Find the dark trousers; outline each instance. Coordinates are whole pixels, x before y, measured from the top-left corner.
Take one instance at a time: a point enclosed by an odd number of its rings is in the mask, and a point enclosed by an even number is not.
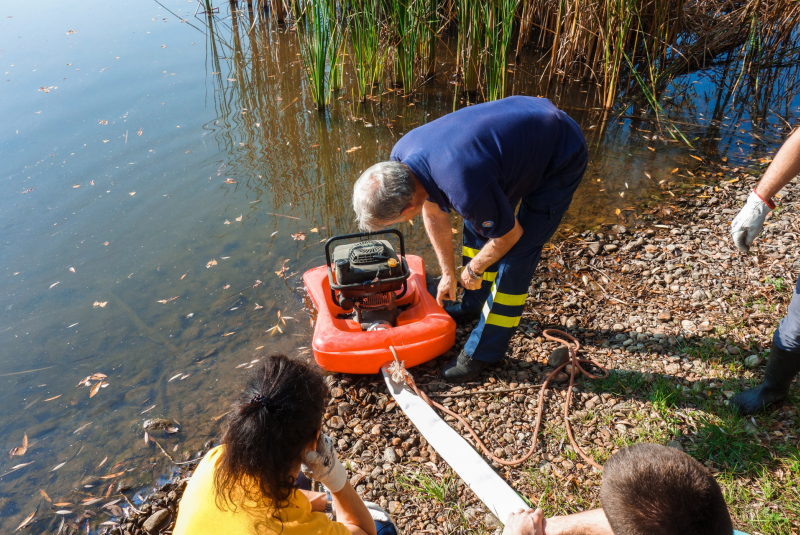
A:
[[[781,349],[787,351],[796,353],[800,352],[800,279],[799,279],[793,296],[786,315],[781,321],[773,337],[773,342]]]
[[[584,150],[544,182],[541,188],[521,200],[517,218],[524,231],[519,241],[497,262],[484,271],[481,289],[464,291],[461,308],[466,311],[483,311],[478,324],[472,332],[464,348],[467,354],[478,361],[497,362],[503,358],[511,338],[521,318],[531,281],[540,258],[543,246],[555,232],[585,172],[587,164],[587,155]],[[463,228],[463,265],[467,264],[480,250],[487,240],[475,231],[471,224],[465,221]]]

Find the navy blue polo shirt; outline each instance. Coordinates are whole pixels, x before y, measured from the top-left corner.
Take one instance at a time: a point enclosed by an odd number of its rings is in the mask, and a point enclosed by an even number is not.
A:
[[[391,153],[391,160],[407,164],[429,195],[428,200],[437,204],[444,211],[454,210],[473,225],[474,229],[487,238],[497,238],[511,231],[515,224],[514,208],[521,198],[536,191],[546,180],[576,156],[585,158],[586,143],[578,125],[547,99],[522,96],[513,96],[496,101],[463,108],[410,131],[397,142]]]

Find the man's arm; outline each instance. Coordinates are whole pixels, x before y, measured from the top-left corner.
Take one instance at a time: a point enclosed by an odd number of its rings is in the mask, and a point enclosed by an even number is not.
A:
[[[444,300],[454,301],[456,297],[456,285],[453,240],[449,214],[441,210],[437,204],[426,200],[423,206],[423,218],[426,230],[431,241],[441,269],[442,275],[437,294],[437,302],[442,306]]]
[[[756,187],[756,192],[763,200],[768,200],[776,194],[797,175],[800,174],[800,127],[794,131],[781,148]]]
[[[754,190],[750,194],[743,208],[732,222],[731,227],[731,233],[735,246],[743,252],[748,252],[754,240],[762,230],[766,217],[775,206],[771,199],[778,191],[792,180],[800,171],[800,129],[797,129],[784,144]]]
[[[602,508],[592,510],[570,515],[553,517],[546,520],[545,531],[546,535],[614,535]]]
[[[481,274],[489,267],[502,258],[519,240],[524,232],[518,220],[515,217],[515,225],[512,230],[500,237],[488,240],[483,247],[470,262],[469,266],[474,273]],[[462,272],[461,279],[462,285],[467,289],[474,290],[480,288],[483,279],[474,279],[470,277],[467,268]]]

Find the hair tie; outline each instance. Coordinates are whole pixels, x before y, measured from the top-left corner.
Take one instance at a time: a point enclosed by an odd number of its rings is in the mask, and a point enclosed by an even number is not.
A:
[[[263,396],[259,394],[257,395],[256,395],[252,398],[251,403],[258,404],[265,408],[269,411],[271,411],[271,405],[267,399]]]

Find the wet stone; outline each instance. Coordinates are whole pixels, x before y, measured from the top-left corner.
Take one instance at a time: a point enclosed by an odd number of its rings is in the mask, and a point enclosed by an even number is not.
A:
[[[149,516],[143,525],[143,529],[147,532],[151,534],[157,533],[162,524],[166,521],[169,516],[169,510],[165,509],[162,509]]]

